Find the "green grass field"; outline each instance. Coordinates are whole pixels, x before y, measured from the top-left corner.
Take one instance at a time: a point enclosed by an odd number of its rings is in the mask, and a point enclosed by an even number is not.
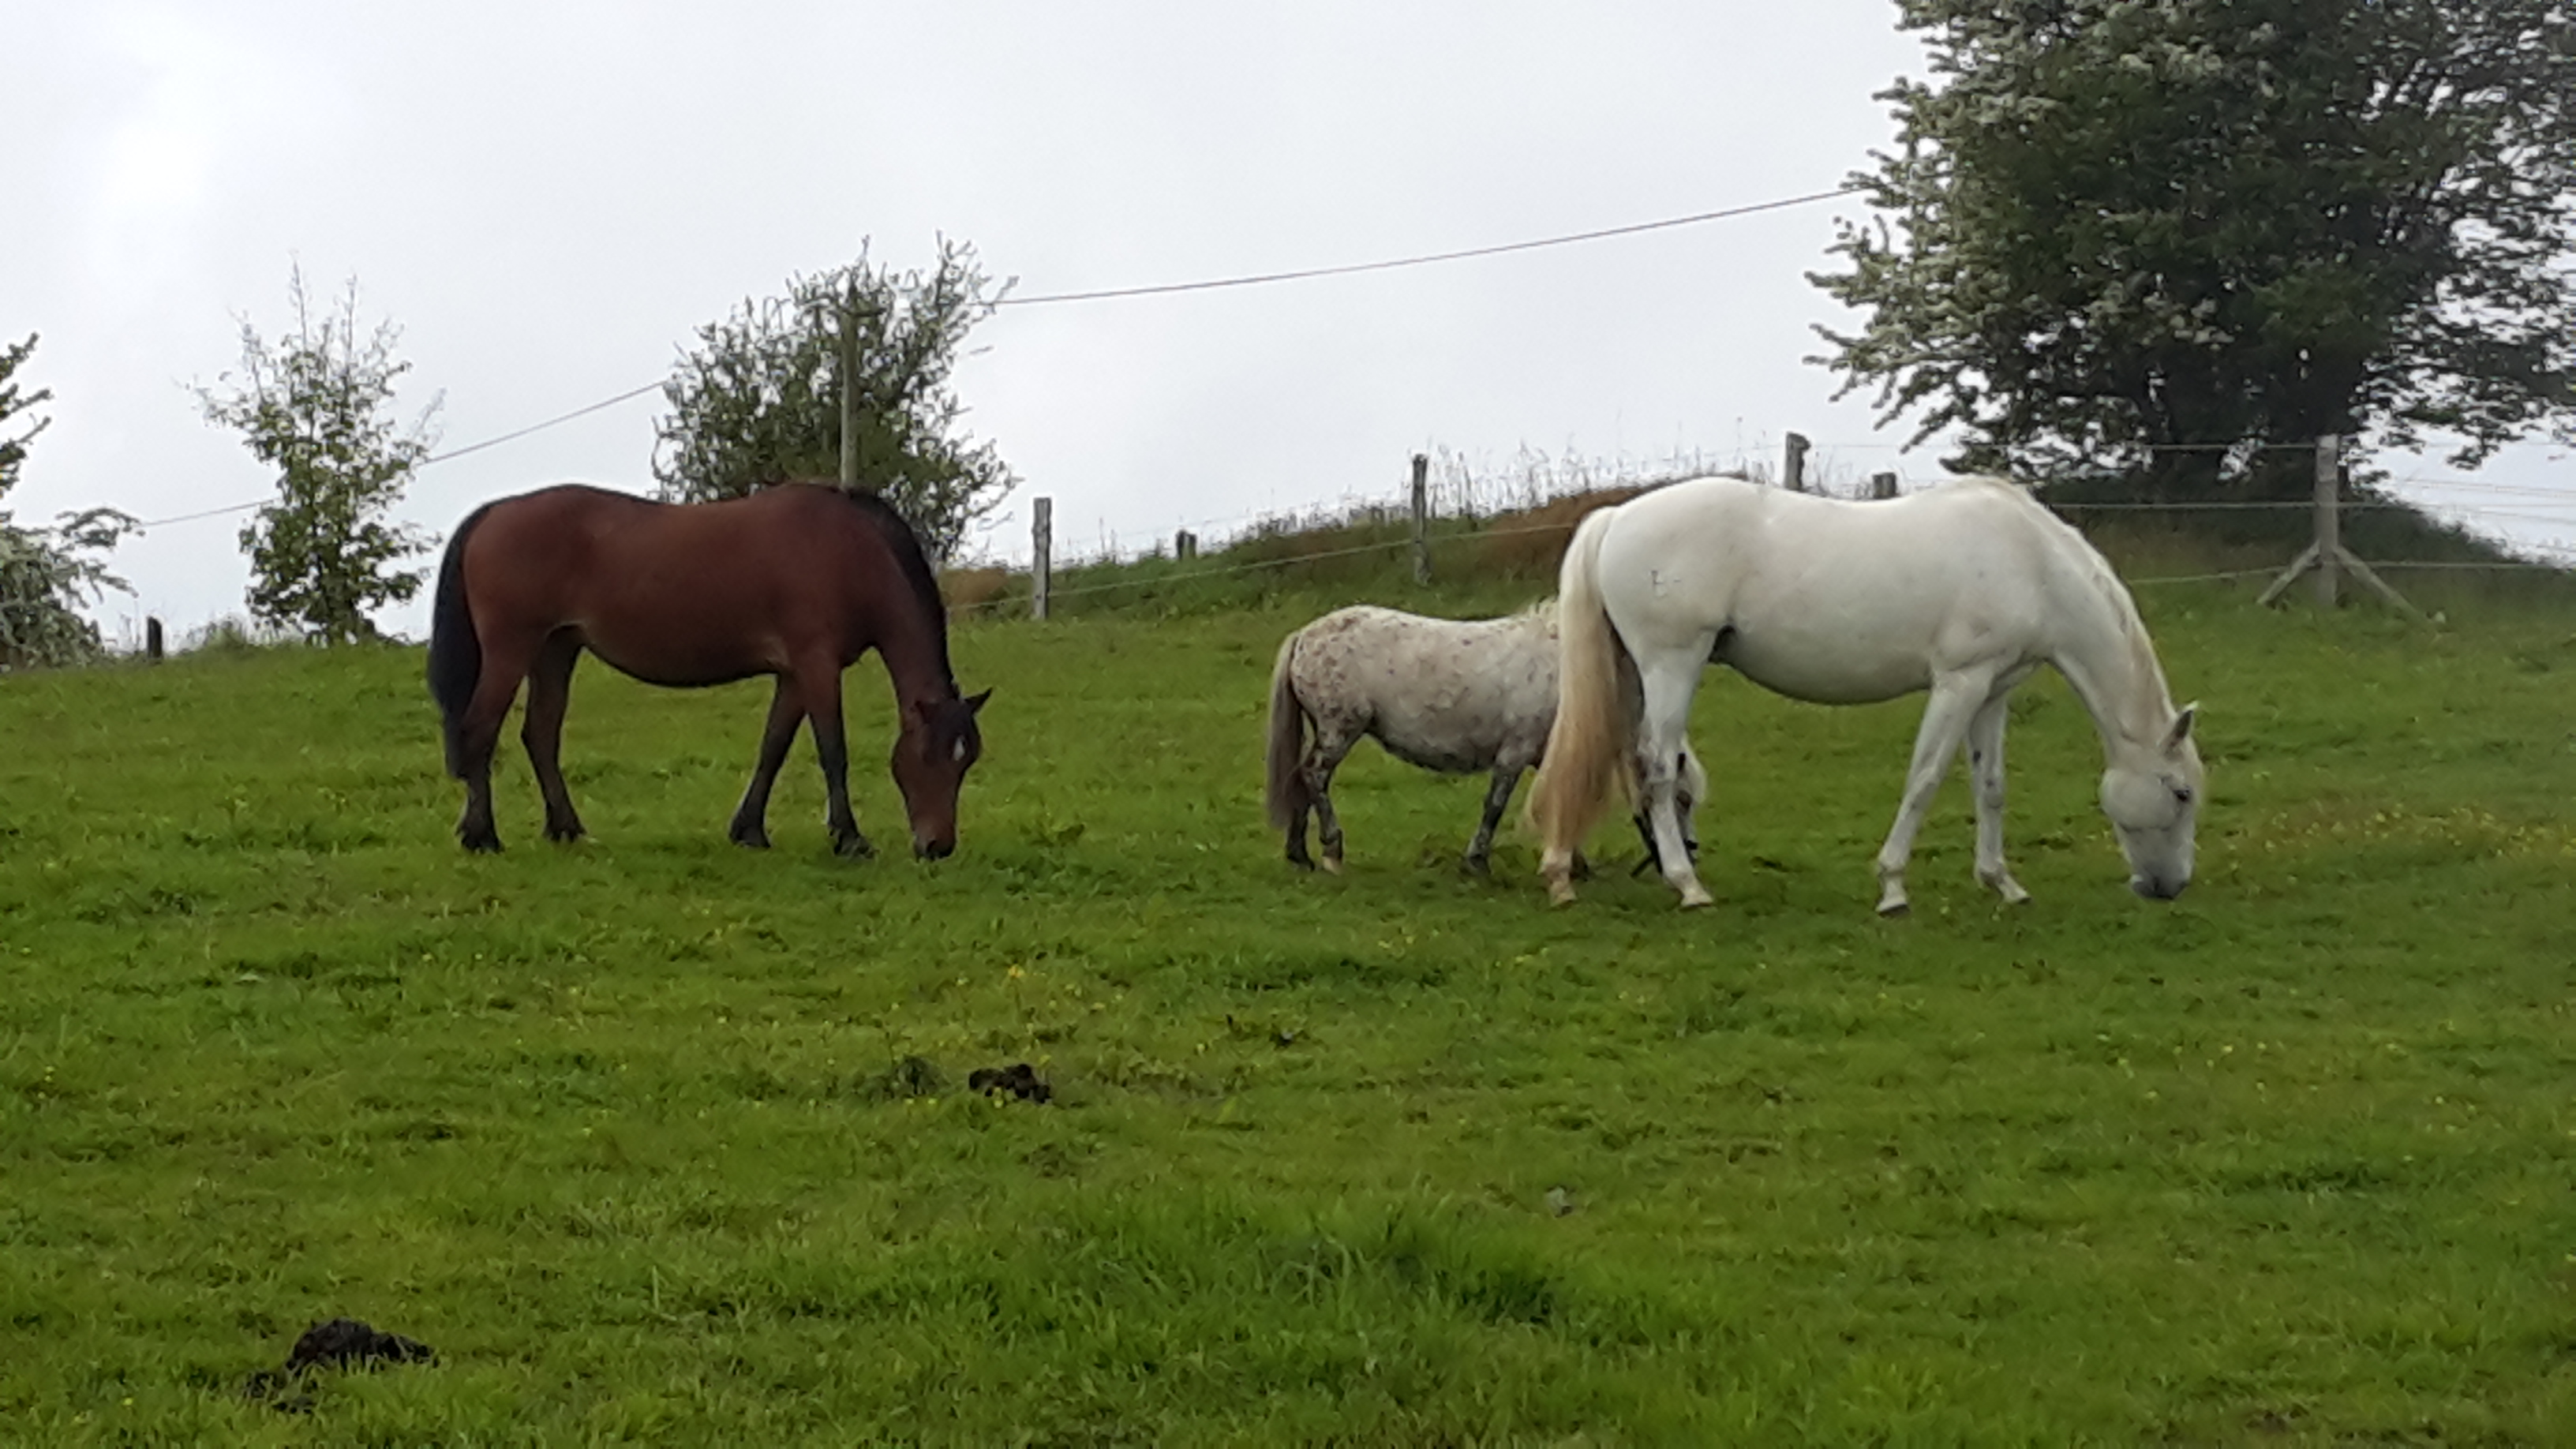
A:
[[[2170,907],[2136,901],[2092,799],[2099,746],[2053,675],[2029,688],[2014,725],[2012,855],[2036,902],[2005,911],[1973,885],[1965,786],[1954,780],[1916,858],[1911,919],[1878,921],[1868,861],[1893,809],[1916,707],[1802,708],[1712,674],[1694,730],[1714,780],[1703,869],[1720,905],[1692,915],[1622,869],[1550,912],[1525,838],[1505,845],[1490,883],[1454,871],[1482,784],[1430,779],[1364,749],[1342,776],[1350,874],[1297,876],[1260,822],[1260,705],[1277,639],[1347,594],[1287,595],[1258,608],[964,625],[954,643],[966,687],[997,686],[954,860],[839,862],[825,851],[809,748],[800,745],[761,856],[723,840],[764,707],[759,688],[661,693],[587,665],[575,687],[566,763],[594,840],[547,847],[523,756],[501,771],[503,856],[462,855],[417,651],[269,651],[0,681],[0,1441],[33,1444],[2567,1444],[2576,1429],[2576,606],[2463,595],[2439,631],[2367,614],[2259,613],[2236,594],[2186,588],[2143,597],[2178,695],[2198,699],[2211,777],[2198,884]],[[431,1343],[439,1362],[315,1379],[307,1414],[243,1397],[307,1324],[344,1313]],[[881,670],[849,676],[862,823],[898,844]],[[1052,1079],[1053,1103],[995,1102],[963,1090],[968,1071],[1020,1060]]]

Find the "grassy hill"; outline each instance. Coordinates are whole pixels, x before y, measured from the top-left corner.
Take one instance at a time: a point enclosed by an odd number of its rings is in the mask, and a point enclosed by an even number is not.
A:
[[[1364,502],[1333,512],[1262,522],[1192,558],[1179,558],[1158,546],[1143,557],[1058,564],[1053,581],[1051,618],[1144,613],[1163,616],[1256,608],[1308,596],[1334,601],[1363,597],[1437,613],[1505,610],[1552,592],[1564,543],[1582,514],[1633,495],[1656,479],[1615,480],[1581,493],[1545,497],[1533,482],[1483,489],[1481,507],[1431,519],[1427,528],[1434,580],[1428,588],[1414,583],[1411,527],[1401,510]],[[2103,478],[2052,482],[2042,494],[2134,579],[2232,577],[2249,599],[2313,539],[2314,520],[2305,503],[2235,499],[2203,504],[2141,504],[2127,479]],[[2519,598],[2576,603],[2576,579],[2383,493],[2362,488],[2349,500],[2340,520],[2345,547],[2395,580],[2411,601],[2429,610]],[[1032,588],[1027,572],[991,566],[953,570],[943,582],[954,605],[970,617],[1027,617]],[[1462,483],[1452,491],[1474,502],[1478,490]]]
[[[997,688],[954,860],[840,862],[825,851],[809,750],[800,744],[762,856],[723,841],[764,707],[757,688],[661,693],[587,666],[575,686],[566,764],[594,841],[548,848],[523,758],[501,771],[503,856],[463,856],[415,650],[215,652],[162,665],[0,679],[0,1441],[35,1443],[1685,1444],[2566,1442],[2576,1415],[2572,1065],[2576,612],[2551,586],[2443,586],[2449,626],[2250,609],[2240,587],[2141,591],[2177,692],[2200,700],[2211,778],[2198,885],[2170,907],[2134,901],[2092,799],[2099,748],[2053,677],[2028,688],[2014,728],[2012,854],[2035,903],[2005,911],[1973,886],[1965,789],[1955,784],[1923,840],[1909,921],[1875,920],[1868,861],[1893,809],[1915,708],[1802,708],[1712,674],[1694,729],[1714,782],[1703,867],[1719,907],[1685,917],[1661,885],[1614,872],[1571,911],[1546,910],[1526,841],[1506,842],[1490,882],[1454,872],[1481,788],[1358,755],[1340,791],[1353,868],[1341,879],[1292,874],[1259,820],[1259,707],[1278,637],[1355,596],[1465,611],[1520,602],[1537,586],[1509,570],[1420,592],[1373,555],[1343,578],[1278,568],[1170,584],[1051,624],[969,618],[955,640],[966,686]],[[440,1362],[315,1381],[307,1414],[242,1396],[307,1324],[342,1313],[430,1342]],[[861,821],[897,840],[882,672],[849,676]],[[968,1071],[1026,1060],[1056,1089],[1043,1106],[964,1091]]]

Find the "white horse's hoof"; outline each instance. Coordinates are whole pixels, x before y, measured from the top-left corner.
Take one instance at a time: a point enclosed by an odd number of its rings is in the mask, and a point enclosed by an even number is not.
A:
[[[1688,910],[1704,908],[1713,904],[1713,897],[1704,889],[1683,892],[1678,902],[1679,909]]]
[[[1910,912],[1910,902],[1902,896],[1894,896],[1881,901],[1877,907],[1877,914],[1884,919],[1895,919],[1907,916]]]
[[[1321,868],[1327,873],[1335,875],[1341,874],[1343,870],[1343,864],[1340,858],[1328,856],[1321,861]]]
[[[1552,878],[1547,882],[1551,905],[1560,907],[1573,905],[1577,898],[1575,890],[1570,881],[1562,878]]]
[[[2029,893],[2006,871],[1999,869],[1990,874],[1980,870],[1977,877],[1979,883],[1994,891],[2005,905],[2020,905],[2030,900]]]

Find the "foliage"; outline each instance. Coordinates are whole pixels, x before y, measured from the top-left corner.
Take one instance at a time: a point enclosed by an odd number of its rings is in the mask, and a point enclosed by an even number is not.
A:
[[[40,418],[29,420],[13,437],[11,420],[51,398],[51,390],[41,389],[28,395],[13,378],[34,350],[38,338],[32,334],[15,345],[0,346],[0,499],[18,483],[30,442],[50,425],[50,419]]]
[[[2074,459],[2135,461],[2149,448],[2166,487],[2203,490],[2230,476],[2294,487],[2296,466],[2254,467],[2252,445],[2374,430],[2403,446],[2438,431],[2463,440],[2457,461],[2469,466],[2523,431],[2576,418],[2576,333],[2576,20],[2563,0],[2012,0],[1905,0],[1903,25],[1926,36],[1936,81],[1901,81],[1890,92],[1903,143],[1857,179],[1884,215],[1875,229],[1845,225],[1836,247],[1850,270],[1811,278],[1869,320],[1853,335],[1824,330],[1849,386],[1878,383],[1887,416],[1918,410],[1922,430],[1963,429],[1967,464],[2035,471]]]
[[[239,654],[300,644],[300,639],[293,634],[245,617],[228,615],[212,619],[187,631],[176,646],[180,651]]]
[[[102,651],[98,629],[78,609],[97,600],[106,589],[125,589],[125,583],[107,570],[102,558],[136,522],[116,509],[96,508],[64,514],[52,528],[19,526],[6,509],[0,509],[0,669],[78,664],[97,658]],[[0,348],[0,501],[18,483],[30,442],[50,424],[50,419],[31,419],[21,431],[12,429],[10,421],[51,397],[49,389],[25,394],[13,375],[32,353],[37,340],[32,334],[20,343]]]
[[[971,328],[989,315],[999,296],[969,245],[942,240],[937,266],[926,275],[872,265],[866,257],[818,275],[790,279],[787,296],[748,300],[733,315],[699,329],[697,348],[684,357],[664,391],[673,413],[659,422],[655,473],[665,497],[696,501],[733,497],[777,482],[838,478],[841,434],[840,319],[853,321],[859,347],[859,484],[882,493],[904,514],[939,558],[953,557],[973,526],[996,511],[1016,480],[991,443],[975,441],[958,431],[965,410],[952,389],[952,372]]]
[[[424,576],[399,564],[427,550],[430,538],[416,527],[384,521],[435,442],[431,425],[441,403],[434,401],[406,428],[388,414],[397,380],[411,368],[393,354],[400,330],[388,320],[362,336],[358,326],[358,289],[353,277],[333,313],[315,316],[298,267],[289,281],[295,328],[270,345],[247,319],[241,323],[242,373],[225,375],[219,386],[194,388],[208,421],[237,430],[254,456],[278,470],[278,493],[239,534],[253,566],[248,606],[259,621],[299,629],[320,642],[351,642],[377,636],[368,611],[413,597]]]
[[[1619,851],[1578,910],[1546,910],[1522,844],[1482,883],[1453,870],[1482,788],[1360,754],[1341,777],[1350,873],[1296,876],[1259,822],[1252,718],[1280,636],[1353,593],[1316,591],[1248,614],[970,625],[954,636],[962,676],[1001,686],[953,860],[834,860],[809,766],[783,777],[777,851],[740,852],[721,833],[754,750],[766,686],[663,692],[596,670],[580,684],[571,772],[596,838],[576,850],[536,845],[537,794],[515,758],[502,774],[506,856],[461,858],[412,653],[298,650],[8,681],[0,701],[0,1183],[0,1423],[24,1443],[1810,1444],[2557,1443],[2576,1416],[2568,1359],[2568,886],[2570,604],[2455,613],[2452,630],[2254,610],[2194,588],[2143,600],[2177,689],[2202,699],[2212,773],[2198,884],[2169,908],[2130,899],[2093,802],[2099,748],[2071,696],[2035,680],[2014,723],[2012,848],[2035,904],[2004,911],[1971,879],[1967,804],[1954,784],[1923,844],[1911,921],[1873,918],[1868,860],[1894,806],[1918,709],[1801,706],[1710,676],[1697,734],[1727,759],[1703,861],[1721,906],[1685,915]],[[435,1345],[441,1361],[315,1380],[310,1414],[283,1415],[240,1392],[309,1323],[345,1312]],[[1057,1088],[1044,1108],[936,1085],[1021,1060]],[[892,708],[870,665],[851,679],[854,754],[880,759]],[[855,780],[863,820],[894,808],[875,768]]]

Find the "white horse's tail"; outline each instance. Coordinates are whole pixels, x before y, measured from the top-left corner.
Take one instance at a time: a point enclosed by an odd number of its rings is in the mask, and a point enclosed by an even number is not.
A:
[[[1266,805],[1271,826],[1285,831],[1310,805],[1308,790],[1300,764],[1305,748],[1305,712],[1290,675],[1295,651],[1303,630],[1292,633],[1280,647],[1271,682],[1266,760]]]
[[[1619,792],[1629,787],[1636,721],[1621,677],[1634,670],[1603,606],[1598,579],[1598,552],[1615,508],[1602,508],[1585,517],[1570,542],[1560,568],[1558,601],[1560,650],[1558,706],[1541,765],[1525,806],[1527,821],[1539,831],[1550,857],[1559,859],[1579,849]]]

